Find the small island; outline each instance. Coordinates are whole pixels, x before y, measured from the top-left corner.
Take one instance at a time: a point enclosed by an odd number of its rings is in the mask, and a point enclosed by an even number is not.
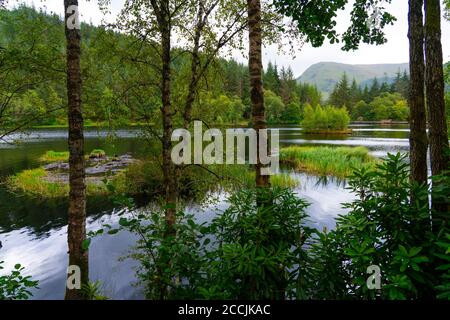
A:
[[[350,121],[349,113],[345,107],[340,108],[329,106],[322,107],[318,105],[313,108],[310,104],[306,104],[304,109],[303,118],[301,124],[304,134],[351,134],[352,130],[348,128]]]
[[[6,184],[11,191],[18,192],[29,196],[43,198],[52,198],[67,197],[69,190],[69,152],[47,151],[39,160],[43,165],[37,168],[22,171],[10,177],[6,180]],[[106,155],[105,151],[100,149],[96,149],[86,156],[86,191],[88,196],[101,195],[106,195],[110,193],[107,183],[112,181],[116,181],[118,176],[127,168],[132,164],[138,161],[128,154],[111,156]]]

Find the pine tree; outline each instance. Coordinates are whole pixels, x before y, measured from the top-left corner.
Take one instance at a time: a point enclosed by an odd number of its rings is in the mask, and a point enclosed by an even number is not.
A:
[[[358,102],[361,100],[362,92],[361,94],[361,89],[358,85],[355,78],[354,80],[353,78],[352,84],[350,88],[350,102],[347,106],[348,109],[350,113],[352,112],[353,108],[356,104]]]
[[[347,75],[344,73],[341,79],[335,87],[331,95],[330,96],[329,103],[334,106],[338,107],[342,107],[344,106],[348,107],[351,103],[351,97],[349,84]]]
[[[370,100],[372,100],[380,94],[380,86],[377,78],[375,77],[373,80],[372,85],[370,89]]]

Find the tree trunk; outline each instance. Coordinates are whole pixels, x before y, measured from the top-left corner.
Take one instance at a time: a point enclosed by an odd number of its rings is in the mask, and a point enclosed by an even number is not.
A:
[[[410,121],[410,156],[411,180],[420,184],[427,184],[427,153],[428,143],[426,129],[426,112],[424,94],[424,74],[425,70],[424,61],[424,48],[423,15],[422,11],[423,5],[423,0],[409,0],[409,29],[408,33],[410,49],[410,84],[409,93]]]
[[[441,13],[439,0],[425,0],[425,45],[426,67],[426,96],[428,111],[431,170],[433,176],[439,175],[449,169],[449,157],[446,153],[446,149],[449,148],[447,127],[445,111],[444,88],[443,63],[443,58],[441,38]],[[440,203],[436,199],[432,199],[433,207],[437,212],[444,212],[448,210],[445,204]]]
[[[256,131],[258,136],[257,161],[255,166],[256,174],[256,187],[265,187],[270,185],[269,175],[261,175],[261,169],[264,167],[261,163],[259,155],[259,130],[267,128],[265,117],[264,99],[262,81],[262,41],[261,18],[261,4],[260,0],[247,0],[248,12],[249,42],[249,69],[250,79],[251,97],[252,115],[253,127]]]
[[[196,90],[198,84],[199,78],[200,57],[199,53],[200,47],[200,40],[204,25],[204,10],[203,5],[200,5],[198,10],[197,19],[197,23],[195,29],[191,62],[191,78],[189,84],[184,111],[183,118],[183,125],[185,129],[188,129],[191,118],[192,107],[194,102]]]
[[[163,135],[162,139],[163,155],[163,170],[165,190],[166,220],[169,234],[174,232],[173,227],[175,223],[175,217],[177,197],[177,189],[175,172],[171,157],[171,148],[172,146],[171,137],[173,129],[171,103],[171,49],[171,35],[169,23],[166,20],[161,26],[162,64],[161,93],[162,91],[162,109]],[[168,19],[166,17],[161,20]]]
[[[68,28],[67,20],[73,13],[67,13],[69,6],[78,6],[78,0],[64,0],[66,24],[65,30],[67,45],[67,84],[68,106],[69,136],[68,140],[69,150],[69,176],[70,190],[69,197],[68,230],[69,265],[75,265],[79,267],[81,272],[81,285],[88,284],[89,277],[88,262],[88,251],[82,248],[83,241],[86,239],[86,199],[84,148],[82,105],[81,95],[82,87],[80,64],[81,46],[81,31],[77,28]],[[82,291],[78,289],[66,290],[66,299],[83,299]]]

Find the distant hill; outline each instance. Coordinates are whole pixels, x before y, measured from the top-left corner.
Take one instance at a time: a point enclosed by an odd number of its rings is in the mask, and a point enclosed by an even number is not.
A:
[[[374,77],[376,77],[381,81],[393,82],[392,81],[398,71],[402,73],[406,70],[409,74],[409,67],[408,63],[396,64],[367,64],[355,65],[331,62],[322,62],[310,66],[296,81],[314,84],[327,96],[331,93],[335,85],[340,79],[345,72],[348,76],[350,83],[355,78],[358,84],[363,85],[367,84],[370,85]]]

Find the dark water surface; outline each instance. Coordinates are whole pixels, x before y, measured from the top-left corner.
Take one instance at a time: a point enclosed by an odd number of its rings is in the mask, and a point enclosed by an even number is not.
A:
[[[0,261],[4,261],[5,272],[9,270],[18,262],[26,267],[27,274],[38,280],[40,289],[34,291],[34,299],[62,299],[64,294],[67,262],[67,202],[63,200],[44,201],[37,199],[31,199],[12,194],[0,183],[0,240],[3,246],[0,250]],[[121,232],[115,235],[103,235],[93,239],[90,249],[90,277],[92,281],[101,280],[103,294],[116,299],[137,299],[142,298],[141,290],[136,286],[135,269],[138,265],[134,260],[125,258],[132,248],[136,240],[135,236],[126,232]],[[299,127],[290,126],[280,127],[280,146],[295,145],[320,145],[365,146],[377,157],[385,156],[389,152],[407,152],[409,128],[405,125],[378,126],[374,125],[352,125],[353,134],[346,136],[304,135]],[[67,131],[60,129],[32,130],[28,135],[17,135],[9,137],[10,141],[19,140],[19,144],[12,145],[0,142],[0,180],[14,173],[39,166],[38,158],[48,150],[61,151],[67,150]],[[294,178],[299,180],[299,186],[295,189],[299,196],[311,203],[308,211],[312,225],[318,228],[333,228],[335,216],[346,212],[340,204],[351,201],[354,197],[345,188],[345,182],[329,179],[325,180],[308,174],[291,173]],[[87,152],[97,148],[103,149],[109,154],[119,154],[130,153],[137,158],[143,158],[148,151],[146,143],[140,136],[138,129],[123,129],[115,132],[116,139],[110,139],[107,131],[88,129],[85,135]],[[88,230],[96,230],[106,223],[114,225],[118,222],[118,212],[108,200],[90,198],[88,202]],[[214,194],[220,201],[210,206],[191,205],[188,210],[196,213],[198,221],[207,221],[227,206],[225,194]]]

